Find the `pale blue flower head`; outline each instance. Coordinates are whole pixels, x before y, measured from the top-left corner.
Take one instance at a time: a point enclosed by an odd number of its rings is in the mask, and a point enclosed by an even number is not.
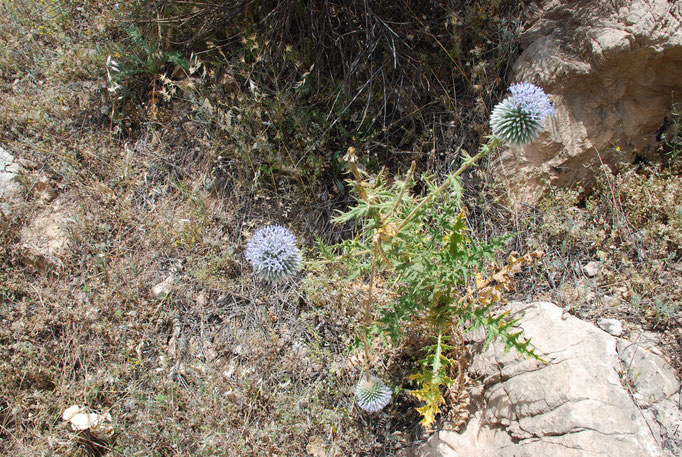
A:
[[[521,146],[531,143],[543,128],[544,118],[554,115],[555,111],[549,96],[539,87],[529,83],[519,83],[508,87],[512,95],[495,106],[491,115],[490,122],[492,133],[501,140],[515,146]]]
[[[375,376],[364,376],[362,378],[356,387],[356,398],[359,407],[368,412],[378,412],[387,406],[391,399],[392,395],[391,389],[379,378]]]
[[[276,224],[259,229],[253,236],[248,243],[245,256],[260,277],[272,283],[278,283],[293,276],[300,270],[302,262],[302,256],[296,244],[296,237],[287,229]]]

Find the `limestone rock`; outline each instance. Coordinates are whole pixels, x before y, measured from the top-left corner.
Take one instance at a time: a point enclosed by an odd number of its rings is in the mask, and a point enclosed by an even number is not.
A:
[[[624,340],[619,340],[617,344],[617,352],[634,390],[634,398],[642,405],[649,405],[669,398],[679,390],[680,385],[675,376],[673,369],[659,356],[645,349],[638,344]]]
[[[646,350],[662,357],[664,356],[664,354],[659,347],[665,344],[664,339],[661,334],[650,331],[646,331],[639,329],[641,330],[633,330],[629,336],[629,340],[635,343]]]
[[[612,319],[602,318],[597,321],[598,326],[603,330],[612,335],[617,337],[622,335],[623,331],[622,323],[616,319]]]
[[[20,248],[24,261],[34,265],[41,270],[58,269],[63,266],[63,259],[67,256],[69,245],[69,226],[75,222],[73,212],[64,201],[58,200],[38,214],[32,222],[21,230],[20,241]]]
[[[599,270],[599,262],[593,261],[591,261],[586,264],[583,268],[583,270],[588,277],[595,277],[597,274]]]
[[[504,352],[502,344],[496,343],[474,357],[472,368],[474,376],[481,380],[480,393],[472,392],[472,419],[461,433],[442,431],[432,437],[417,453],[423,457],[471,457],[483,455],[526,457],[544,456],[561,457],[597,456],[630,457],[671,456],[670,452],[662,447],[661,435],[651,430],[663,430],[647,423],[648,416],[635,404],[621,381],[622,366],[615,338],[591,324],[564,313],[562,309],[550,303],[511,304],[511,316],[520,319],[519,325],[548,364]],[[668,378],[661,380],[657,371],[648,384],[656,393],[653,398],[665,398],[675,385]],[[655,361],[656,367],[669,369],[662,359]],[[660,417],[673,414],[661,406]],[[642,373],[645,378],[650,370]]]
[[[675,456],[682,456],[682,404],[679,393],[672,396],[671,398],[655,404],[648,411],[653,419],[649,422],[658,425],[657,430],[661,437],[661,445],[664,450],[668,450]]]
[[[10,217],[13,206],[17,203],[21,196],[22,186],[18,178],[22,168],[12,155],[0,146],[0,216],[3,220]]]
[[[171,274],[161,282],[153,286],[151,290],[154,297],[158,299],[162,299],[170,295],[175,284],[177,279],[176,279],[175,275]]]
[[[509,179],[514,198],[522,202],[535,202],[547,185],[568,186],[581,182],[589,184],[602,161],[613,168],[624,162],[632,162],[637,154],[648,158],[658,149],[657,134],[672,103],[682,101],[682,24],[682,4],[665,0],[630,0],[614,2],[598,2],[587,0],[549,0],[542,3],[542,7],[527,12],[527,27],[521,37],[523,52],[513,66],[513,80],[537,84],[554,97],[557,114],[547,122],[548,130],[534,143],[526,147],[503,150],[498,161],[499,171]]]

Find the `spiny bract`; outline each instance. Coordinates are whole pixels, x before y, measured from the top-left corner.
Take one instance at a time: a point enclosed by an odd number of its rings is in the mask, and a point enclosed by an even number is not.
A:
[[[296,245],[296,237],[287,229],[276,224],[259,229],[253,236],[248,243],[245,256],[259,276],[272,283],[277,283],[293,276],[301,269],[302,257],[300,251]]]
[[[376,412],[381,410],[391,401],[392,392],[390,388],[386,386],[382,380],[375,376],[364,376],[362,378],[356,387],[356,396],[359,407],[368,412]]]
[[[553,115],[555,111],[549,96],[539,87],[529,83],[519,83],[508,87],[512,95],[495,106],[491,115],[490,122],[493,135],[514,146],[521,146],[531,143],[543,128],[543,121],[545,117]]]

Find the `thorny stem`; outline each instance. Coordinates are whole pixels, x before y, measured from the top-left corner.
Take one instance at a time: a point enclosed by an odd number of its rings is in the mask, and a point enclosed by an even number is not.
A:
[[[373,286],[375,274],[377,252],[380,248],[379,244],[381,240],[377,239],[374,242],[374,249],[360,252],[365,253],[373,252],[370,275],[370,279],[367,298],[364,305],[363,333],[364,365],[364,373],[369,376],[370,362],[370,351],[368,337],[368,328],[371,322],[372,317],[370,307],[372,302]],[[356,164],[355,148],[350,146],[344,158],[348,163],[351,171],[354,176],[356,183],[356,188],[361,199],[365,200],[370,205],[369,197],[366,190],[362,184],[362,176]],[[376,213],[372,215],[377,219],[377,221],[381,226],[381,218]]]
[[[437,376],[440,370],[441,362],[440,358],[442,351],[441,343],[442,337],[442,332],[440,329],[437,338],[437,343],[436,350],[432,366],[433,373]]]
[[[412,161],[410,169],[406,177],[402,187],[399,195],[391,211],[390,215],[386,216],[382,221],[382,225],[386,222],[386,218],[387,219],[395,214],[401,202],[407,188],[411,180],[415,170],[416,166],[416,161]]]
[[[356,188],[361,199],[365,201],[371,206],[369,195],[363,185],[362,175],[356,164],[357,158],[355,154],[355,148],[351,145],[347,150],[344,160],[348,162],[351,171],[355,178]],[[382,219],[380,213],[375,208],[370,208],[371,215],[380,227],[382,224]]]
[[[344,160],[348,162],[351,171],[354,177],[356,182],[356,186],[358,193],[361,198],[369,203],[368,199],[368,195],[362,184],[362,176],[356,164],[357,158],[355,154],[355,148],[351,146],[347,150]]]
[[[422,208],[436,196],[449,187],[459,175],[481,158],[492,152],[493,148],[499,144],[499,139],[492,137],[490,141],[480,149],[479,153],[463,163],[457,171],[449,176],[438,188],[426,197],[416,206],[413,209],[397,228],[396,235],[400,233],[403,228],[409,223]]]
[[[372,260],[367,298],[365,302],[363,326],[363,348],[365,353],[364,362],[364,370],[366,374],[369,374],[370,362],[370,351],[368,337],[368,328],[371,323],[372,317],[370,307],[372,303],[373,287],[374,282],[377,253],[378,249],[380,249],[379,244],[379,240],[375,240],[375,248]]]

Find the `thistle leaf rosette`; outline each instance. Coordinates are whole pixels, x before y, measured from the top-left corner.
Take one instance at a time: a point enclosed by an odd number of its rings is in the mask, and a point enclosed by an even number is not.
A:
[[[276,225],[260,228],[253,236],[248,243],[245,255],[257,274],[263,279],[271,283],[278,283],[292,277],[300,270],[302,263],[302,255],[296,244],[296,237],[286,228]]]
[[[545,117],[554,115],[555,111],[550,98],[541,88],[529,83],[519,83],[508,87],[512,95],[495,106],[491,115],[490,122],[493,135],[514,146],[522,146],[531,143],[544,128],[543,124]]]
[[[387,406],[391,399],[392,395],[391,389],[379,378],[375,376],[363,376],[356,388],[356,398],[359,407],[368,412],[378,412]]]

